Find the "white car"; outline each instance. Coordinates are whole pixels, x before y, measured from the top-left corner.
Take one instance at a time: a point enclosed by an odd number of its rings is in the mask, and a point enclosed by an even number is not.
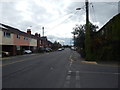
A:
[[[58,51],[62,51],[62,48],[59,48]]]
[[[29,54],[33,52],[30,50],[24,50],[25,55],[26,54]]]

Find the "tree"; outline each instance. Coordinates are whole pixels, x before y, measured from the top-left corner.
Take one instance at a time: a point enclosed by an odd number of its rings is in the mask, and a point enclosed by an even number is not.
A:
[[[74,35],[73,41],[74,39],[74,46],[78,48],[79,49],[77,49],[79,53],[80,53],[82,57],[85,57],[86,53],[85,52],[85,32],[86,34],[85,30],[86,26],[85,24],[83,25],[77,25],[72,29],[75,30],[71,33]],[[90,27],[90,38],[93,39],[94,39],[94,33],[95,33],[97,28],[99,27],[95,25],[94,25],[91,23],[89,23]],[[92,42],[91,44],[93,44]],[[91,48],[92,50],[92,47]]]
[[[54,50],[58,50],[57,49],[63,46],[59,43],[60,42],[55,41],[52,46],[53,51]]]

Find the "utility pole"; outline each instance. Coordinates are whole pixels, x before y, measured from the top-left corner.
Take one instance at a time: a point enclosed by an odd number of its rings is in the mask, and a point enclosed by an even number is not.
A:
[[[86,10],[86,27],[85,40],[85,48],[86,56],[86,60],[91,60],[92,58],[91,45],[90,31],[89,17],[89,4],[88,0],[85,0]]]
[[[44,36],[44,27],[42,27],[43,33],[43,38]]]

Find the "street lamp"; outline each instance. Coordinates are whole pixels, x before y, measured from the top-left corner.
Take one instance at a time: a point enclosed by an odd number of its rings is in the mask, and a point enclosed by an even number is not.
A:
[[[81,8],[76,8],[76,10],[81,10]]]

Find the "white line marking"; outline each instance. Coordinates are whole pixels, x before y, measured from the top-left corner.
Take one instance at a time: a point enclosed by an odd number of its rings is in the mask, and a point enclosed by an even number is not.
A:
[[[96,72],[84,71],[80,71],[80,73],[89,73],[102,74],[120,74],[120,73],[116,73],[108,72]]]
[[[76,71],[76,83],[75,87],[78,88],[82,87],[80,85],[80,75],[79,77],[80,72],[78,71]]]
[[[69,74],[66,78],[66,80],[70,80],[71,76]]]
[[[72,71],[70,69],[68,72],[68,75],[70,75]]]
[[[76,80],[79,80],[80,79],[79,72],[80,71],[76,71]]]

